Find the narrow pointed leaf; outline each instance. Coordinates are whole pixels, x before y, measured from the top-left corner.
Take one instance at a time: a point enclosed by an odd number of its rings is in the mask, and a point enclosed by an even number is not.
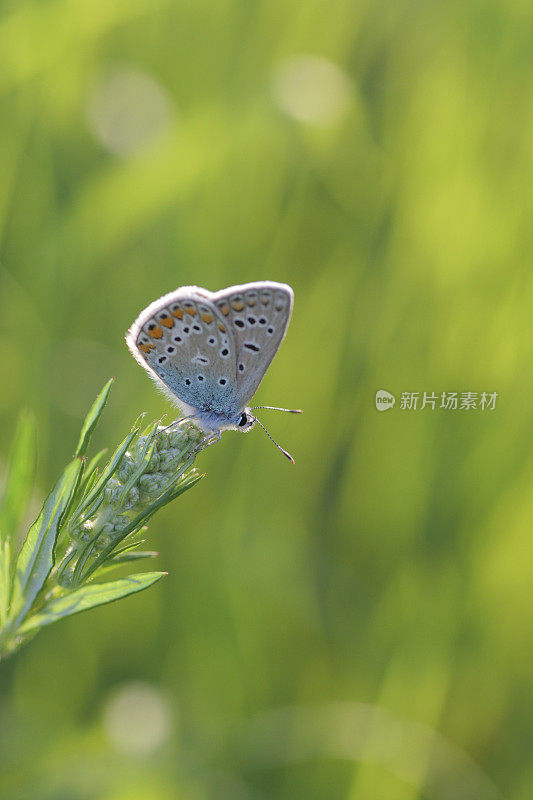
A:
[[[125,548],[121,553],[108,559],[104,564],[100,566],[96,574],[99,578],[100,577],[108,573],[129,562],[140,560],[144,558],[156,558],[160,553],[153,551],[143,551],[125,552]]]
[[[138,416],[133,425],[131,431],[139,429],[143,420],[146,415],[147,412],[141,412]]]
[[[82,462],[76,458],[69,465],[46,500],[39,516],[30,529],[18,557],[16,566],[10,615],[16,625],[28,611],[54,564],[54,548],[61,520],[76,486]]]
[[[36,456],[35,439],[35,421],[33,416],[27,412],[20,415],[12,447],[2,498],[0,502],[0,542],[15,535],[25,515],[32,490]]]
[[[84,487],[86,486],[89,480],[94,473],[97,467],[101,460],[107,453],[107,448],[104,448],[95,455],[88,463],[85,470],[84,481]]]
[[[80,458],[84,456],[88,446],[90,438],[104,407],[109,395],[114,379],[110,379],[97,397],[84,421],[81,432],[75,455]]]
[[[97,466],[103,456],[107,453],[107,449],[103,449],[92,458],[89,462],[85,462],[80,474],[77,487],[72,497],[69,511],[76,507],[81,501],[84,495],[87,495],[98,478]]]
[[[136,431],[132,431],[122,442],[117,448],[109,461],[98,478],[89,491],[80,505],[75,511],[75,516],[80,516],[100,494],[107,483],[119,467],[123,457],[136,434]]]
[[[100,584],[90,584],[74,591],[63,597],[52,599],[36,614],[28,618],[19,629],[20,633],[25,634],[31,631],[52,623],[62,618],[102,605],[109,603],[145,589],[157,582],[166,572],[150,572],[134,575],[113,581]]]
[[[155,558],[160,554],[155,551],[142,551],[134,550],[127,552],[123,552],[108,560],[107,564],[114,566],[118,566],[131,561],[140,560],[146,558]]]
[[[0,628],[4,627],[7,618],[10,601],[11,587],[11,554],[10,539],[4,541],[0,541]]]

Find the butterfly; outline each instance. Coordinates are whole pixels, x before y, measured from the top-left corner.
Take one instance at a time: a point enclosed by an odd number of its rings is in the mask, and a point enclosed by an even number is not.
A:
[[[249,402],[262,380],[284,337],[291,317],[294,296],[290,285],[269,281],[257,281],[224,289],[214,293],[196,286],[185,286],[161,297],[142,311],[127,333],[126,342],[132,354],[164,393],[189,417],[217,442],[223,430],[232,429],[247,432],[258,423],[281,451],[293,462],[291,455],[278,445],[252,411],[263,408],[300,413],[299,409],[279,409],[269,406],[247,407]]]

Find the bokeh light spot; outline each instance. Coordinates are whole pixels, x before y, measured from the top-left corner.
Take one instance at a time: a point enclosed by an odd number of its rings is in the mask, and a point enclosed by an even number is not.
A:
[[[141,71],[134,69],[121,69],[106,75],[96,87],[89,101],[87,111],[89,126],[94,136],[109,152],[124,158],[135,156],[154,142],[166,128],[171,116],[171,104],[166,92],[154,79]]]
[[[171,729],[171,713],[167,699],[158,689],[148,684],[140,682],[132,682],[119,686],[109,697],[103,712],[103,727],[108,738],[117,750],[130,755],[148,755],[158,750],[168,739]]]
[[[274,96],[280,108],[289,116],[304,123],[317,126],[330,126],[340,121],[350,107],[352,100],[352,89],[348,76],[339,66],[324,58],[315,56],[297,56],[287,60],[279,66],[274,76],[273,89]]]

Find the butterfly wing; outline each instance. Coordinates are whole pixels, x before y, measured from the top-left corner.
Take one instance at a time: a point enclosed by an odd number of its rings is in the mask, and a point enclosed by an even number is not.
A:
[[[218,292],[211,296],[221,318],[233,337],[236,355],[236,368],[235,381],[237,392],[236,401],[240,410],[244,407],[254,394],[283,339],[290,320],[293,304],[293,290],[286,284],[267,281],[261,281],[232,287]]]
[[[161,389],[187,413],[201,412],[217,414],[222,418],[232,416],[237,409],[236,362],[236,346],[230,325],[219,311],[213,302],[214,294],[198,287],[190,286],[181,288],[160,298],[149,306],[141,313],[128,332],[126,339],[129,348],[136,359],[147,371]]]

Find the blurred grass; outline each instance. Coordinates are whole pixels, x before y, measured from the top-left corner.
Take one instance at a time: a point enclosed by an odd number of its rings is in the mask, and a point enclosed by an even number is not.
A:
[[[499,789],[508,800],[528,800],[533,794],[531,712],[532,636],[530,542],[532,518],[531,311],[532,7],[523,0],[451,3],[379,2],[148,2],[141,0],[6,2],[0,20],[0,340],[1,344],[0,431],[4,459],[20,406],[36,412],[39,435],[38,485],[43,496],[75,446],[79,422],[99,387],[112,374],[119,378],[94,446],[119,440],[141,409],[154,416],[171,411],[127,353],[122,335],[141,308],[162,293],[191,282],[213,289],[262,277],[287,281],[295,288],[296,306],[288,337],[257,394],[260,401],[306,409],[302,419],[271,415],[268,426],[298,461],[292,470],[258,430],[246,438],[230,434],[201,457],[209,478],[175,511],[171,508],[151,525],[150,540],[170,576],[147,595],[52,628],[3,668],[0,708],[0,792],[5,800],[214,798],[477,799]],[[128,681],[144,681],[162,692],[174,724],[164,744],[142,757],[120,748],[103,723],[110,698]],[[322,57],[342,70],[350,89],[338,116],[319,124],[300,122],[278,103],[275,80],[300,55]],[[94,119],[111,135],[126,121],[102,111],[101,89],[116,71],[147,75],[162,92],[167,114],[151,138],[126,152],[112,150]],[[495,412],[375,412],[374,395],[379,387],[393,391],[498,391]],[[370,718],[366,749],[348,745],[365,727],[342,733],[319,709],[334,702],[391,714],[389,734]],[[407,733],[419,723],[439,733],[447,748],[435,750]],[[316,714],[312,747],[298,736],[298,714]],[[128,132],[140,129],[149,110],[132,103]],[[264,715],[285,708],[281,731],[263,724]],[[394,756],[397,738],[411,743],[401,764]]]

